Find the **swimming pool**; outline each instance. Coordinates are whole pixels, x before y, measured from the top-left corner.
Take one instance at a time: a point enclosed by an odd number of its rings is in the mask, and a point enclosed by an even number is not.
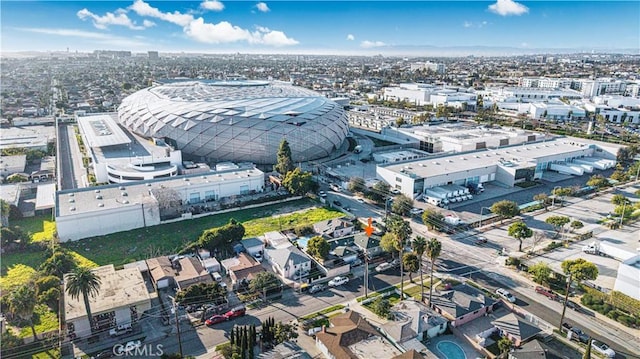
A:
[[[462,348],[457,344],[453,342],[449,341],[442,341],[437,344],[437,348],[440,353],[447,359],[466,359],[466,356]]]
[[[308,237],[299,237],[296,241],[298,245],[301,249],[306,250],[308,243],[308,242],[310,238]]]

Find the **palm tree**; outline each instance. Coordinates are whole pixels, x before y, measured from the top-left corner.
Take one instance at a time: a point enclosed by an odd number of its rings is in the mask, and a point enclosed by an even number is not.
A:
[[[85,267],[77,267],[74,271],[66,276],[66,290],[72,299],[78,299],[82,295],[84,303],[92,332],[94,328],[94,323],[90,307],[89,296],[94,297],[99,293],[101,282],[100,278],[90,269]]]
[[[9,308],[12,313],[23,319],[28,321],[31,328],[34,340],[38,340],[33,321],[34,310],[36,305],[36,295],[33,286],[26,284],[19,287],[10,294],[9,301]]]
[[[423,279],[422,262],[422,258],[425,251],[427,242],[425,238],[421,236],[417,236],[413,241],[412,245],[414,253],[418,256],[419,260],[420,281],[421,289],[421,301],[424,301],[424,294]]]
[[[435,238],[431,238],[426,244],[426,253],[430,260],[430,282],[429,303],[430,307],[432,300],[433,284],[434,286],[433,279],[434,263],[437,258],[440,254],[442,249],[442,243]]]

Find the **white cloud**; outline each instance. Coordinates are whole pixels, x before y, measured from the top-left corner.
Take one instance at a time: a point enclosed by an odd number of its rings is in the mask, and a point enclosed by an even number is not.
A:
[[[257,26],[256,31],[252,32],[248,30],[232,24],[226,21],[222,21],[217,24],[209,23],[205,23],[201,17],[191,22],[184,30],[186,35],[200,42],[213,44],[226,43],[245,41],[251,44],[260,44],[270,46],[289,46],[299,44],[297,40],[287,37],[283,32],[269,29],[269,28]]]
[[[354,35],[350,34],[347,35],[347,40],[352,41],[356,40],[355,39]]]
[[[473,23],[468,21],[465,21],[463,24],[463,25],[465,28],[469,28],[473,26]]]
[[[135,0],[133,4],[129,8],[133,11],[140,16],[144,16],[156,18],[184,27],[194,20],[193,16],[189,14],[183,14],[177,11],[170,13],[162,13],[159,9],[152,7],[147,3],[142,0]]]
[[[145,19],[143,22],[143,26],[148,27],[146,28],[156,26],[156,24],[152,21]]]
[[[256,7],[259,11],[264,12],[269,12],[270,10],[266,3],[262,2],[260,2],[256,4]]]
[[[190,14],[184,14],[177,11],[170,13],[161,12],[159,9],[152,7],[143,0],[135,0],[130,9],[142,16],[152,17],[181,26],[185,35],[199,42],[211,44],[230,43],[242,41],[246,41],[250,44],[257,44],[271,46],[289,46],[298,44],[298,41],[287,36],[284,32],[270,29],[266,27],[256,26],[256,31],[251,31],[247,29],[234,25],[227,21],[222,21],[218,23],[206,23],[202,17],[195,18]]]
[[[86,8],[85,8],[77,12],[77,16],[82,20],[86,20],[91,19],[93,23],[96,28],[105,30],[111,25],[120,26],[124,26],[134,30],[142,30],[150,26],[146,26],[143,22],[143,26],[139,26],[134,23],[126,14],[126,10],[122,9],[116,9],[115,14],[108,11],[105,15],[101,16],[93,13]]]
[[[221,2],[217,0],[204,0],[200,5],[201,8],[212,11],[222,11],[224,8],[224,4]]]
[[[374,48],[387,46],[388,45],[383,42],[379,41],[372,41],[364,40],[366,41],[362,41],[360,45],[363,48]]]
[[[68,37],[72,37],[92,40],[102,45],[108,45],[121,48],[136,48],[147,47],[149,44],[143,41],[138,41],[123,37],[115,36],[110,34],[72,29],[48,28],[18,28],[18,30],[41,34]]]
[[[525,6],[512,0],[498,0],[495,4],[490,5],[488,8],[490,11],[502,16],[516,15],[520,15],[528,13],[529,9]]]

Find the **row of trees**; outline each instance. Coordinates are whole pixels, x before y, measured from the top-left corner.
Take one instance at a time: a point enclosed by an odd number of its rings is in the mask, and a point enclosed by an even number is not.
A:
[[[295,195],[302,195],[317,190],[318,185],[313,180],[311,172],[306,172],[299,168],[295,168],[292,158],[292,154],[291,149],[287,140],[283,139],[280,144],[276,157],[276,163],[274,166],[274,170],[282,175],[282,185],[291,193]]]
[[[188,253],[193,252],[199,248],[204,248],[212,252],[220,249],[227,248],[234,242],[239,241],[244,237],[245,229],[243,225],[232,218],[228,223],[222,226],[205,230],[200,236],[197,241],[194,242],[185,247],[180,253]]]

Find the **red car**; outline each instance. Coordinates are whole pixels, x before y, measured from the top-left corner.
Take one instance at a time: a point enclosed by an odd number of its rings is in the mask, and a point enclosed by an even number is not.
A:
[[[219,323],[229,320],[229,319],[227,316],[223,315],[214,315],[205,321],[205,323],[208,327],[209,326]]]
[[[244,307],[239,307],[232,309],[223,315],[229,319],[237,317],[244,316],[246,312],[246,308]]]
[[[558,300],[559,299],[558,295],[549,289],[539,286],[538,285],[535,289],[536,292],[538,293],[546,296],[550,299],[554,300]]]

